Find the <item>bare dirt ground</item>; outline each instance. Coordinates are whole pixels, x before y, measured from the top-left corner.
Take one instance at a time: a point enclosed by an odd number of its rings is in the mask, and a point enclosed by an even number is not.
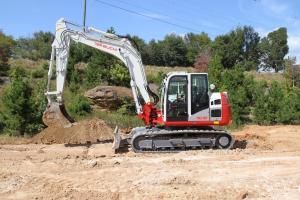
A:
[[[258,126],[248,126],[244,130],[234,133],[237,140],[236,148],[232,150],[204,150],[175,153],[143,154],[137,154],[130,152],[115,154],[111,151],[111,142],[90,145],[38,144],[4,144],[0,145],[0,199],[299,199],[300,193],[300,126],[274,126],[270,127]]]

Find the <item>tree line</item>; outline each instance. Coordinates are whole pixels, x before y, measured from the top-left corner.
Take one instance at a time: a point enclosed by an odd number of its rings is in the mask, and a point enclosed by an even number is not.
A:
[[[217,36],[213,41],[207,34],[203,32],[199,34],[192,33],[188,33],[183,36],[172,34],[166,35],[163,40],[157,40],[153,39],[147,42],[137,36],[125,35],[132,40],[141,54],[143,63],[147,65],[166,66],[186,66],[207,67],[210,57],[216,54],[221,57],[221,61],[224,68],[231,68],[238,63],[242,63],[246,66],[246,70],[257,69],[258,65],[261,65],[274,68],[276,72],[283,68],[284,58],[288,52],[287,37],[287,29],[282,27],[269,33],[266,37],[261,38],[257,32],[250,26],[238,27],[228,33]],[[54,36],[51,32],[44,32],[40,31],[33,34],[33,38],[21,38],[14,40],[10,37],[6,36],[0,31],[1,50],[0,55],[1,61],[0,65],[2,69],[10,54],[15,58],[27,58],[32,60],[45,59],[49,59],[51,51],[51,46]],[[78,57],[84,57],[86,60],[91,58],[91,52],[97,50],[91,50],[87,53],[81,53],[84,55],[74,55]],[[110,28],[107,32],[115,33],[114,29]]]

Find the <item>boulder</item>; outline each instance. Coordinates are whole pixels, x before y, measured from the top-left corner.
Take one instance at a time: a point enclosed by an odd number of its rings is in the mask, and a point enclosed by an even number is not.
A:
[[[90,90],[86,91],[84,96],[92,100],[93,104],[101,108],[112,110],[118,109],[122,104],[125,98],[133,100],[133,98],[132,93],[130,88],[115,86],[98,86]]]

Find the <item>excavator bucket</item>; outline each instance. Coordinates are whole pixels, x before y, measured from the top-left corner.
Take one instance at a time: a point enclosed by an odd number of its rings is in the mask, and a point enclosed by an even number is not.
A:
[[[69,126],[76,121],[68,114],[64,105],[65,104],[60,104],[56,102],[51,102],[47,107],[44,113],[43,114],[43,120],[44,124],[48,126],[48,127],[53,126],[59,126],[64,127]]]

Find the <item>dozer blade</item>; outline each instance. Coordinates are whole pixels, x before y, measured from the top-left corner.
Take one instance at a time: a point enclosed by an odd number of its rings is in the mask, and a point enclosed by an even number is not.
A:
[[[114,153],[121,151],[119,150],[127,146],[128,144],[127,139],[122,139],[121,132],[119,128],[117,127],[119,126],[116,126],[114,132],[113,131],[114,136],[114,140],[113,142],[112,149],[116,152]]]
[[[116,126],[114,131],[113,133],[114,137],[113,144],[112,148],[116,151],[117,150],[120,148],[121,140],[122,140],[119,130],[118,126]]]
[[[69,126],[76,121],[68,114],[64,105],[65,104],[60,104],[56,102],[52,102],[47,106],[46,110],[43,114],[43,121],[45,125],[50,126],[59,126],[59,125],[63,127],[68,126]]]

